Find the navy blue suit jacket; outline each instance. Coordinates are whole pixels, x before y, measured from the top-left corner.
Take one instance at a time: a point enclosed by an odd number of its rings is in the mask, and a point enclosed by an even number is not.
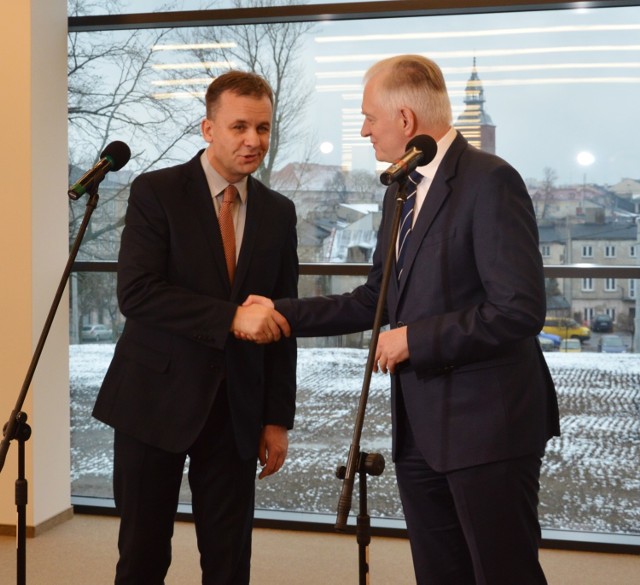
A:
[[[246,223],[233,288],[229,282],[215,210],[199,154],[185,164],[140,175],[132,184],[118,262],[118,300],[126,323],[92,413],[98,419],[143,442],[171,452],[184,452],[200,433],[212,407],[217,390],[224,379],[240,457],[256,457],[261,429],[265,423],[293,427],[296,380],[296,343],[291,338],[266,346],[237,340],[228,332],[237,307],[251,292],[273,297],[297,296],[298,263],[295,207],[288,199],[249,176]]]
[[[536,338],[545,320],[545,291],[542,262],[538,247],[538,233],[531,201],[520,175],[502,159],[471,147],[459,133],[439,166],[412,231],[400,283],[392,274],[387,296],[387,322],[393,327],[407,325],[410,358],[392,378],[392,408],[394,420],[394,450],[396,442],[397,375],[400,379],[407,415],[420,451],[433,469],[447,471],[542,451],[549,436],[559,433],[558,407],[554,386]],[[368,329],[372,326],[387,252],[396,248],[391,240],[392,222],[396,204],[397,183],[390,186],[385,195],[382,221],[372,266],[366,283],[348,294],[276,302],[277,308],[287,317],[296,335],[332,335]]]

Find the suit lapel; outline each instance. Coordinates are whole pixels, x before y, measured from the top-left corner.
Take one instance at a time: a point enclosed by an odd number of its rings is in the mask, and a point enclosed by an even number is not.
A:
[[[468,144],[459,132],[456,138],[445,155],[437,170],[415,223],[410,238],[404,261],[404,267],[402,277],[398,283],[400,295],[411,272],[419,250],[432,225],[434,220],[450,194],[451,188],[450,182],[455,176],[459,158]]]
[[[396,276],[397,272],[396,260],[397,262],[396,246],[397,236],[392,245],[391,241],[393,220],[396,212],[397,199],[399,186],[398,183],[392,183],[389,187],[385,195],[383,216],[386,220],[381,235],[381,240],[379,244],[380,249],[384,251],[383,256],[383,266],[386,262],[386,257],[387,253],[393,254],[392,273],[389,279],[389,284],[387,292],[387,306],[389,311],[391,320],[395,320],[394,310],[395,310],[399,284]]]
[[[247,276],[248,269],[250,264],[249,260],[252,256],[263,215],[263,208],[266,203],[265,198],[261,192],[261,184],[249,175],[247,185],[247,207],[243,237],[237,264],[236,273],[234,281],[233,292],[237,290],[239,285]]]
[[[221,282],[230,290],[230,285],[224,255],[222,240],[210,189],[200,160],[201,152],[185,165],[185,193],[192,200],[196,224],[204,231],[204,237],[209,249],[202,252],[210,257]]]

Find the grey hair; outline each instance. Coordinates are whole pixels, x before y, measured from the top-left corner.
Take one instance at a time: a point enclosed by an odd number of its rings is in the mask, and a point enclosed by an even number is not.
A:
[[[391,112],[406,107],[412,110],[417,116],[420,122],[429,126],[451,125],[452,121],[452,111],[444,77],[440,68],[434,61],[419,55],[399,55],[379,61],[369,68],[364,77],[365,84],[375,76],[381,75],[381,87],[383,92],[380,98],[382,102]]]

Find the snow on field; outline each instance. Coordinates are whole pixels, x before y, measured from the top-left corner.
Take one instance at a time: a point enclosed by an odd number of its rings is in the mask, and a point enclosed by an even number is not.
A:
[[[640,534],[640,361],[637,354],[545,353],[546,358],[557,386],[560,405],[562,436],[551,440],[543,463],[540,512],[543,528]],[[336,348],[308,349],[299,349],[298,370],[298,403],[295,428],[291,435],[288,462],[280,473],[258,483],[258,508],[334,514],[341,487],[335,476],[337,466],[345,464],[351,442],[368,350]],[[90,417],[96,394],[113,352],[113,344],[85,344],[71,346],[72,425],[72,491],[77,495],[111,497],[111,430]],[[390,456],[389,379],[380,373],[372,378],[360,448],[364,451],[383,454],[388,467],[383,474],[368,480],[368,504],[372,516],[402,517]],[[189,491],[184,481],[183,500],[189,502]]]

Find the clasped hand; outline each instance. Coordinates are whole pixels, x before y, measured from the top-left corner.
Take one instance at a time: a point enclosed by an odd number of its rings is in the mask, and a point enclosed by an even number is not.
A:
[[[283,335],[288,338],[291,334],[291,329],[287,321],[282,314],[275,310],[273,302],[268,298],[256,295],[250,295],[244,303],[237,310],[231,325],[231,330],[236,338],[262,344],[278,341]]]

